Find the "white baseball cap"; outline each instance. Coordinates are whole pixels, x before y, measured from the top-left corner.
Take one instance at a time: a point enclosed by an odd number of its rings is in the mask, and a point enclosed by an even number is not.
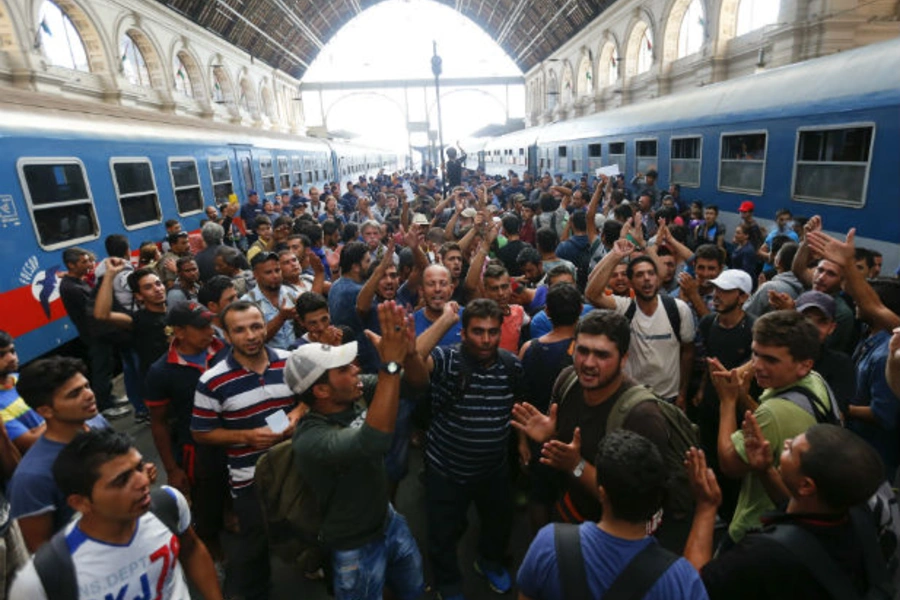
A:
[[[300,395],[312,386],[327,370],[342,367],[352,362],[357,356],[357,341],[338,346],[316,343],[304,344],[292,352],[285,364],[284,373],[285,382],[294,394]]]
[[[716,278],[709,283],[723,290],[728,291],[738,289],[749,295],[752,293],[752,280],[749,274],[740,269],[726,269]]]

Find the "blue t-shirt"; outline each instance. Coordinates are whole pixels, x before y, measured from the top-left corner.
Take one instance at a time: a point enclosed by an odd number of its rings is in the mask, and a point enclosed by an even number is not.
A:
[[[34,410],[29,407],[19,395],[15,387],[19,374],[11,374],[13,385],[7,389],[0,388],[0,415],[6,428],[9,439],[13,441],[30,430],[40,425],[45,421]]]
[[[552,330],[552,323],[546,312],[546,308],[542,310],[532,317],[529,330],[531,339],[536,339],[548,333]],[[596,308],[589,303],[584,303],[581,315],[582,318]]]
[[[772,242],[777,235],[785,235],[789,237],[792,241],[799,243],[799,237],[796,232],[791,229],[784,231],[779,231],[776,227],[773,231],[769,232],[764,242],[767,247],[771,249]]]
[[[461,342],[461,321],[463,309],[461,308],[459,312],[460,318],[438,342],[437,346],[444,347],[452,345]],[[423,307],[414,313],[416,336],[418,337],[434,323],[425,316],[425,310]]]
[[[651,537],[638,540],[627,540],[613,536],[603,531],[594,522],[585,522],[579,528],[587,581],[591,598],[601,598],[631,560],[650,543],[656,543]],[[553,523],[541,529],[533,541],[519,569],[517,582],[520,593],[536,600],[563,600],[554,540]],[[697,571],[683,558],[679,558],[657,581],[644,596],[645,600],[707,600],[708,596]]]
[[[870,406],[876,423],[870,423],[855,419],[848,421],[848,427],[872,445],[879,453],[885,465],[886,472],[890,478],[900,465],[900,447],[897,442],[900,438],[900,402],[890,389],[885,376],[885,365],[890,354],[889,345],[891,334],[883,329],[860,342],[854,354],[857,372],[857,388],[855,396],[851,401],[852,406]]]

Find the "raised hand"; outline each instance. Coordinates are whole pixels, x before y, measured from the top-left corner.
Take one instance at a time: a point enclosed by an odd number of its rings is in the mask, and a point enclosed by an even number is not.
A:
[[[844,243],[820,231],[813,231],[808,234],[806,241],[812,251],[832,261],[845,267],[850,267],[853,265],[855,256],[855,228],[852,228],[848,231]]]
[[[548,441],[556,434],[557,412],[558,405],[554,403],[550,405],[549,411],[546,415],[528,402],[516,403],[513,407],[511,425],[518,430],[523,432],[530,438],[538,443],[543,443]]]
[[[402,306],[398,305],[393,301],[387,301],[378,305],[377,309],[382,335],[380,336],[369,330],[365,330],[365,334],[376,349],[382,362],[403,362],[407,354],[409,346],[408,333],[412,317],[408,317]]]
[[[613,251],[623,256],[629,256],[635,251],[635,247],[633,243],[626,239],[619,239],[614,243],[613,247]]]
[[[580,429],[576,427],[573,434],[572,443],[566,444],[558,440],[552,440],[544,444],[542,450],[542,456],[540,462],[563,472],[570,473],[576,468],[581,460],[581,438]]]
[[[685,454],[685,464],[691,489],[697,504],[697,509],[705,508],[715,510],[722,503],[722,494],[717,482],[713,471],[707,465],[704,452],[692,446]]]
[[[764,436],[758,423],[752,412],[748,410],[745,414],[745,418],[742,427],[746,455],[748,464],[753,471],[765,471],[773,464],[774,460],[770,443]]]

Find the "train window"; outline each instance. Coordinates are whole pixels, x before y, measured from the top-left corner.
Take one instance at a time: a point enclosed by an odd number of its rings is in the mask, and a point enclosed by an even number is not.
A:
[[[625,173],[626,159],[626,148],[624,142],[613,142],[609,144],[609,158],[608,165],[618,165],[619,172],[623,174]]]
[[[152,165],[148,159],[111,159],[110,165],[123,221],[127,229],[135,228],[161,222],[161,214],[156,185],[152,170]]]
[[[255,181],[250,158],[245,156],[240,158],[240,163],[242,174],[245,190],[252,190],[256,191]]]
[[[651,169],[656,169],[658,163],[657,140],[652,139],[648,140],[636,140],[635,145],[635,168],[637,173],[645,173]]]
[[[588,145],[588,170],[594,173],[596,169],[602,167],[602,145],[598,143]]]
[[[262,183],[263,191],[264,194],[275,193],[275,179],[273,167],[273,163],[271,157],[259,157],[259,165]]]
[[[77,159],[23,159],[17,162],[21,184],[32,215],[32,220],[39,243],[44,249],[50,250],[99,237],[99,227],[89,185],[85,175],[83,164]]]
[[[280,190],[288,190],[291,186],[290,178],[289,161],[286,156],[279,156],[277,158],[279,177]]]
[[[192,214],[203,210],[203,199],[196,161],[192,158],[169,158],[169,165],[177,208],[180,215]]]
[[[571,171],[574,173],[579,173],[583,171],[582,164],[583,166],[583,159],[584,147],[581,145],[577,145],[572,147]]]
[[[297,156],[292,156],[292,167],[293,183],[297,185],[303,185],[302,161],[301,157]]]
[[[763,132],[745,132],[739,133],[723,134],[721,138],[721,149],[718,187],[720,190],[756,194],[761,194],[763,190],[767,141],[767,134]]]
[[[699,187],[702,155],[702,139],[699,135],[694,137],[672,138],[670,152],[670,168],[669,183],[678,184],[690,187]]]
[[[233,186],[229,163],[226,157],[215,157],[209,159],[209,165],[214,197],[217,204],[229,201],[229,197],[233,192]]]
[[[792,193],[793,199],[840,204],[860,208],[865,202],[872,144],[874,139],[874,126],[870,124],[810,129],[805,128],[798,131],[795,170],[793,180]]]

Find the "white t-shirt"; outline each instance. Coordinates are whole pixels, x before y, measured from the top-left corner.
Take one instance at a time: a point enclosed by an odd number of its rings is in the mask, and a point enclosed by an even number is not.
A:
[[[637,383],[648,385],[664,400],[678,396],[680,377],[680,361],[681,343],[688,343],[693,341],[695,336],[694,320],[689,307],[681,300],[675,299],[681,319],[681,342],[675,336],[661,299],[658,303],[657,308],[653,315],[648,316],[637,307],[631,323],[631,339],[624,373]],[[624,315],[634,300],[630,298],[613,296],[616,303],[616,313]]]
[[[147,598],[160,598],[164,600],[190,600],[190,593],[178,558],[180,549],[179,540],[156,515],[148,512],[139,518],[133,538],[127,545],[111,544],[90,538],[78,526],[78,519],[65,527],[68,546],[71,551],[79,589],[79,600],[97,600]],[[9,600],[48,600],[32,560],[17,575],[10,591]],[[178,532],[183,533],[191,523],[190,509],[183,495],[172,487],[163,486],[176,500],[179,513]]]

